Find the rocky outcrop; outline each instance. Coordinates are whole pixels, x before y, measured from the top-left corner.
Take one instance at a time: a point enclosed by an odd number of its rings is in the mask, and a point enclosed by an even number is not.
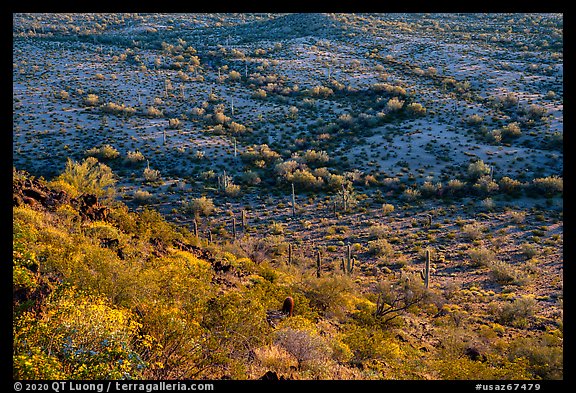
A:
[[[15,173],[13,179],[13,206],[29,205],[30,206],[37,209],[48,209],[53,211],[59,206],[63,204],[70,203],[70,197],[65,191],[55,191],[48,188],[42,181],[25,177],[20,174]]]

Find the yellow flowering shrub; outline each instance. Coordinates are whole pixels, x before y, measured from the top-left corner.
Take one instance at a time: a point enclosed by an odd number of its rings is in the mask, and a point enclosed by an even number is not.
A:
[[[47,377],[57,379],[65,376],[72,379],[124,379],[137,378],[146,365],[134,348],[139,338],[138,332],[140,325],[129,311],[111,306],[107,300],[93,295],[87,295],[71,287],[61,287],[51,295],[46,304],[45,310],[39,315],[28,312],[24,312],[16,317],[14,323],[14,379],[41,379]]]

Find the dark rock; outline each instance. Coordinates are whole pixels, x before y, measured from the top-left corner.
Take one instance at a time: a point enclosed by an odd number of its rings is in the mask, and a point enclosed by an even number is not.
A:
[[[279,378],[276,372],[271,371],[267,371],[264,375],[259,378],[260,380],[277,381],[279,380]]]
[[[464,355],[468,357],[470,359],[474,361],[480,361],[484,362],[487,360],[485,355],[482,354],[477,348],[473,347],[468,347],[465,351]]]

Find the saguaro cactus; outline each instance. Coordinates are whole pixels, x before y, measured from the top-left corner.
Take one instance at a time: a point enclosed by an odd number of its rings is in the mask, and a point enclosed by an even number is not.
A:
[[[316,255],[316,261],[317,269],[316,274],[317,278],[320,278],[321,274],[321,269],[322,263],[321,258],[321,254],[319,250],[317,250]]]
[[[196,219],[194,219],[193,223],[193,227],[194,235],[197,239],[198,236],[198,225]]]
[[[350,274],[352,270],[351,261],[351,247],[350,243],[347,243],[347,253],[346,251],[347,266],[346,264],[347,269],[346,269],[348,274]]]
[[[236,218],[234,217],[233,216],[232,221],[233,238],[235,240],[237,239],[236,222]]]
[[[288,246],[288,265],[290,265],[292,264],[292,260],[293,248],[292,243],[289,243]]]
[[[426,257],[425,268],[420,271],[420,274],[424,282],[425,288],[427,289],[429,288],[430,270],[430,259],[431,253],[429,249],[426,249]]]
[[[294,184],[292,181],[291,185],[292,191],[292,215],[294,218],[296,214],[295,201],[295,195]]]
[[[241,212],[241,227],[243,231],[245,230],[247,222],[246,219],[246,212],[247,211],[243,210]]]

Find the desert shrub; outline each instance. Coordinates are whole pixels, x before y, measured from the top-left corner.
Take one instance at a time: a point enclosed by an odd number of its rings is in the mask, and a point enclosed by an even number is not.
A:
[[[205,331],[194,317],[179,307],[170,307],[157,304],[153,306],[146,306],[146,311],[142,319],[142,331],[152,338],[142,357],[150,366],[143,372],[143,379],[170,379],[191,378],[199,375],[202,369],[208,366],[211,360],[210,353],[212,348],[208,347],[208,342]],[[201,340],[205,343],[205,347],[198,345]]]
[[[137,150],[135,151],[128,151],[127,154],[125,161],[130,164],[135,164],[141,162],[143,162],[145,159],[144,155],[139,151]]]
[[[509,360],[502,356],[491,354],[485,362],[470,359],[466,357],[460,357],[457,359],[440,359],[433,361],[433,368],[438,372],[441,379],[448,380],[496,380],[500,381],[513,380],[526,380],[531,379],[526,360],[521,358],[516,358]]]
[[[248,171],[242,173],[241,177],[241,181],[246,184],[254,186],[255,185],[257,185],[261,183],[261,179],[259,175],[256,172],[248,170]]]
[[[382,224],[374,224],[369,227],[367,231],[368,231],[368,234],[371,239],[379,239],[383,238],[389,233],[391,229],[389,226]]]
[[[230,122],[229,126],[228,126],[231,132],[236,133],[242,133],[246,131],[246,126],[243,125],[239,123],[233,121],[231,122]]]
[[[89,106],[95,106],[98,104],[99,98],[96,94],[88,94],[84,99],[84,103]]]
[[[367,327],[352,325],[344,334],[343,342],[347,344],[353,355],[352,362],[359,363],[376,360],[381,361],[396,361],[403,356],[403,350],[399,344],[380,329],[376,329],[371,326]]]
[[[119,233],[117,229],[113,226],[105,222],[101,221],[94,221],[86,225],[83,229],[86,236],[92,239],[118,239]]]
[[[287,245],[283,235],[269,235],[261,238],[246,238],[242,239],[243,248],[250,259],[257,263],[261,263],[285,254],[287,249]]]
[[[163,112],[155,107],[154,106],[150,106],[146,109],[145,114],[149,117],[159,117],[163,116]]]
[[[271,327],[266,322],[265,310],[262,304],[252,293],[242,291],[230,291],[214,297],[208,301],[202,324],[211,333],[208,346],[212,353],[212,366],[220,365],[225,367],[233,365],[246,364],[249,357],[254,349],[262,346],[267,342]]]
[[[168,128],[173,129],[177,129],[181,127],[181,123],[179,119],[177,118],[170,118]]]
[[[506,176],[502,177],[498,183],[500,190],[507,194],[517,196],[519,195],[521,191],[522,183],[519,181]]]
[[[109,302],[97,296],[87,295],[72,288],[63,288],[53,294],[47,301],[45,310],[36,318],[30,313],[21,314],[14,322],[14,359],[13,376],[17,379],[40,379],[41,377],[60,378],[64,376],[75,379],[120,379],[141,377],[145,364],[137,350],[135,345],[139,340],[138,333],[139,325],[129,311],[112,306]]]
[[[468,167],[467,172],[470,178],[475,179],[477,179],[481,177],[490,173],[490,167],[481,160],[478,160],[474,162],[469,164]]]
[[[393,254],[393,249],[391,244],[385,239],[379,239],[373,240],[368,242],[368,251],[373,255],[377,257],[381,257],[390,258]]]
[[[285,227],[284,226],[282,223],[272,222],[269,227],[269,232],[273,235],[282,235],[284,232]]]
[[[236,197],[240,196],[241,192],[241,188],[240,185],[234,184],[232,182],[228,182],[223,190],[224,194],[231,197]]]
[[[331,357],[331,349],[324,339],[316,332],[309,330],[297,329],[289,327],[285,327],[275,332],[274,337],[274,343],[282,347],[296,359],[298,371],[312,366],[316,362],[323,362],[327,360]]]
[[[447,194],[450,195],[456,196],[462,194],[462,193],[465,189],[466,183],[458,179],[450,179],[446,184],[444,188],[445,189]]]
[[[189,210],[196,215],[210,216],[215,210],[215,206],[213,200],[204,196],[192,199],[186,207]]]
[[[513,107],[517,105],[519,101],[518,96],[514,93],[510,92],[505,95],[497,97],[497,101],[505,108],[509,108]]]
[[[195,116],[199,117],[204,115],[205,114],[205,110],[204,108],[194,107],[196,108],[192,108],[190,113],[194,116]]]
[[[143,175],[145,182],[151,183],[159,181],[161,177],[160,175],[160,171],[148,167],[143,170]]]
[[[512,301],[508,301],[501,305],[494,306],[493,312],[498,323],[511,326],[520,327],[525,327],[536,311],[537,303],[533,296],[520,296]]]
[[[496,260],[496,256],[494,252],[486,248],[482,247],[480,248],[473,248],[468,251],[468,255],[473,266],[489,266],[492,262]]]
[[[318,311],[320,315],[326,316],[330,318],[335,317],[343,317],[349,305],[348,298],[353,288],[353,283],[349,276],[333,275],[326,275],[319,278],[315,277],[307,277],[302,280],[299,291],[307,298],[311,308]]]
[[[563,194],[563,178],[558,176],[549,176],[542,178],[535,178],[530,185],[529,190],[533,193],[537,195],[542,195],[548,197],[552,197],[558,194]]]
[[[532,104],[527,108],[526,113],[526,115],[531,119],[539,119],[544,116],[549,112],[546,108],[546,107],[534,104]]]
[[[65,90],[59,90],[61,91],[54,92],[54,96],[63,100],[65,100],[69,98],[69,93]]]
[[[403,192],[401,196],[402,199],[408,201],[414,201],[418,199],[421,195],[420,191],[416,189],[410,188],[406,188]]]
[[[271,344],[254,350],[255,362],[261,367],[266,370],[269,370],[281,374],[289,373],[291,371],[291,367],[297,367],[298,365],[296,358],[281,345]]]
[[[526,359],[529,363],[528,370],[532,372],[534,378],[540,378],[546,380],[556,380],[563,379],[563,340],[548,333],[542,333],[533,337],[517,337],[510,343],[508,353],[509,359]]]
[[[95,157],[102,161],[116,159],[120,154],[117,149],[112,146],[108,144],[106,144],[100,147],[96,147],[86,150],[86,156]]]
[[[102,111],[106,113],[111,113],[119,115],[120,114],[128,115],[132,115],[136,113],[136,109],[132,107],[129,107],[124,104],[117,104],[112,102],[108,102],[101,107]]]
[[[489,266],[491,275],[496,282],[503,284],[524,285],[528,281],[528,277],[526,273],[511,265],[503,261],[496,260],[491,262]]]
[[[387,215],[393,212],[394,210],[394,205],[385,203],[385,204],[382,205],[382,213],[385,215]]]
[[[294,160],[288,160],[279,163],[275,165],[274,170],[277,175],[281,178],[286,179],[288,179],[299,166],[299,163]]]
[[[266,98],[267,94],[267,93],[265,90],[261,89],[257,89],[252,95],[253,98],[263,99]]]
[[[242,160],[253,165],[258,161],[262,161],[266,164],[273,163],[281,159],[280,154],[273,150],[266,144],[262,144],[260,145],[254,145],[247,147],[245,151],[241,153]]]
[[[229,76],[228,74],[230,80],[235,81],[240,80],[241,78],[241,74],[239,72],[232,70],[231,72],[230,70]]]
[[[133,194],[134,201],[141,204],[148,203],[152,202],[153,196],[151,193],[145,190],[135,190]]]
[[[162,215],[157,211],[151,208],[145,207],[139,214],[137,220],[137,226],[135,231],[139,233],[139,237],[148,241],[154,239],[165,244],[171,244],[174,239],[180,237],[179,233],[175,231],[174,225],[166,221]]]
[[[479,239],[482,235],[483,231],[484,228],[478,223],[473,223],[469,224],[466,224],[462,226],[461,231],[461,235],[465,238],[469,239],[470,240],[475,240]]]
[[[393,97],[388,101],[386,105],[386,109],[390,112],[396,112],[403,108],[405,102],[404,100],[400,100],[396,97]]]
[[[520,127],[518,122],[513,122],[502,128],[502,133],[503,137],[508,138],[517,138],[521,136],[522,134]]]
[[[530,259],[538,255],[538,251],[535,245],[530,243],[522,243],[520,247],[520,251],[526,259]]]
[[[442,189],[442,184],[440,183],[433,184],[433,183],[429,181],[425,181],[422,185],[419,190],[421,191],[422,195],[426,197],[435,196],[439,194]]]
[[[482,195],[485,195],[493,193],[499,189],[499,185],[494,181],[492,180],[490,176],[484,175],[477,179],[477,180],[473,187],[476,191]]]
[[[510,217],[513,223],[518,224],[520,224],[524,222],[525,221],[526,213],[522,211],[514,211],[510,213]]]
[[[296,169],[291,175],[287,176],[287,180],[294,183],[295,187],[298,187],[299,189],[312,190],[321,188],[324,184],[323,179],[316,177],[310,172],[308,170],[300,169]]]
[[[427,110],[426,109],[422,104],[418,103],[411,103],[407,105],[406,109],[409,114],[416,116],[423,116],[425,115]]]
[[[484,119],[479,115],[477,114],[473,114],[466,118],[466,123],[472,126],[476,126],[481,124],[482,123]]]
[[[317,165],[326,163],[329,161],[329,157],[327,153],[325,151],[307,150],[303,153],[302,159],[305,163],[309,165],[311,164],[315,164]]]
[[[314,87],[307,90],[307,92],[310,96],[315,97],[327,98],[332,95],[334,94],[334,92],[331,88],[319,85]]]
[[[370,87],[372,91],[379,92],[384,92],[389,93],[395,95],[404,96],[406,95],[406,91],[403,87],[399,86],[392,85],[388,83],[375,83]]]
[[[78,192],[94,194],[99,197],[102,196],[110,196],[114,194],[114,190],[112,187],[116,182],[115,177],[110,167],[100,162],[94,157],[89,157],[78,163],[68,158],[65,171],[54,180],[61,181],[70,185],[75,188]]]
[[[495,207],[496,204],[495,203],[491,196],[480,201],[480,206],[484,209],[488,211],[492,211]]]

